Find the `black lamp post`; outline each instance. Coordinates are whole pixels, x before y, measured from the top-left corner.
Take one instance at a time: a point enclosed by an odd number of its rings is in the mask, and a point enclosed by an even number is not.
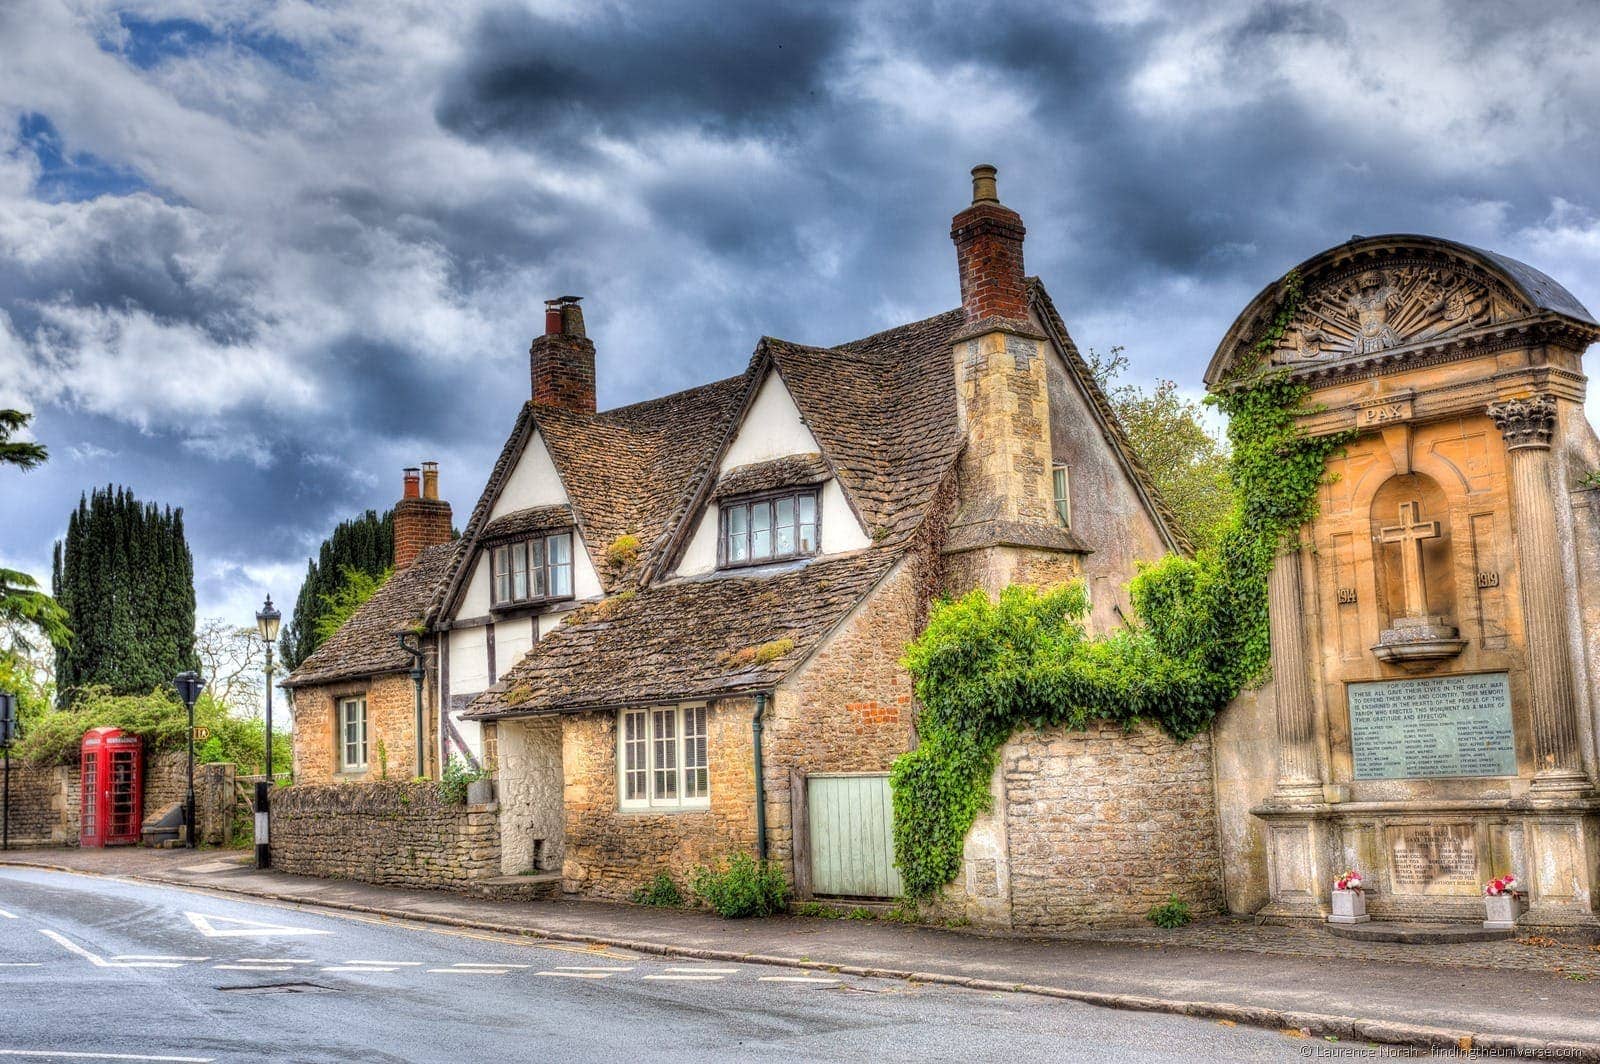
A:
[[[273,740],[272,717],[273,682],[273,647],[278,636],[281,619],[281,613],[274,608],[269,594],[262,610],[256,613],[257,631],[265,646],[265,779],[255,785],[255,818],[256,864],[258,869],[270,868],[270,804],[269,791],[273,781]]]
[[[194,786],[194,707],[203,687],[199,674],[192,670],[178,674],[174,681],[174,686],[188,713],[188,738],[187,789],[185,803],[185,830],[187,847],[193,848],[197,847],[196,806]]]
[[[16,696],[8,692],[0,692],[0,751],[3,751],[4,765],[4,801],[3,824],[0,824],[0,850],[9,850],[10,776],[10,747],[16,736],[17,725],[16,716]]]

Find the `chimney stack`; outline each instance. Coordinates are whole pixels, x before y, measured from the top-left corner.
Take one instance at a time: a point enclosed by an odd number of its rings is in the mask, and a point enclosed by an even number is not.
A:
[[[393,565],[397,571],[409,566],[422,551],[430,547],[449,542],[452,529],[452,511],[450,505],[438,497],[438,464],[430,461],[422,463],[421,471],[411,466],[404,470],[403,494],[393,511],[394,535]]]
[[[529,351],[532,398],[534,403],[587,413],[596,411],[595,352],[593,343],[587,338],[579,297],[563,296],[546,302],[546,333],[533,341]]]
[[[972,168],[973,202],[952,219],[951,237],[956,246],[962,301],[968,326],[994,317],[1025,323],[1029,316],[1023,257],[1024,226],[1019,215],[998,201],[995,166],[984,163]]]

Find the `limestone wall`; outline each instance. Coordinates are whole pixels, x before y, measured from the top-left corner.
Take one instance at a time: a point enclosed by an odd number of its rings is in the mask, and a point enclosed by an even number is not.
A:
[[[1199,914],[1220,911],[1223,899],[1209,736],[1201,735],[1181,745],[1152,725],[1126,732],[1118,725],[1103,722],[1081,733],[1058,728],[1020,732],[1005,745],[995,780],[997,814],[983,818],[966,841],[963,875],[948,889],[942,905],[980,925],[1040,931],[1141,924],[1148,910],[1175,894]]]
[[[275,790],[271,798],[273,867],[290,873],[413,888],[466,889],[479,879],[500,874],[499,811],[494,803],[474,806],[444,803],[434,783],[382,781],[362,784],[300,784]]]
[[[81,780],[79,766],[30,767],[13,758],[11,769],[10,841],[13,846],[77,846],[79,839],[81,812]],[[143,817],[184,801],[187,789],[187,760],[184,752],[165,752],[145,757],[144,768]],[[196,765],[196,789],[202,840],[223,842],[232,816],[232,774],[214,774],[219,782],[208,786],[207,770],[219,767]],[[0,795],[0,809],[4,809],[4,798]]]
[[[565,851],[562,760],[562,724],[557,717],[528,720],[508,720],[496,725],[497,794],[500,804],[501,860],[504,874],[561,869]]]
[[[1271,796],[1276,774],[1276,731],[1274,687],[1269,681],[1260,689],[1241,692],[1219,715],[1212,728],[1219,844],[1224,864],[1227,911],[1238,914],[1253,913],[1269,902],[1270,894],[1267,880],[1265,823],[1249,812]]]
[[[408,673],[398,673],[297,689],[293,701],[293,749],[294,775],[297,782],[351,781],[412,778],[417,775],[415,761],[415,687]],[[366,697],[368,718],[368,768],[364,771],[346,772],[339,771],[336,730],[336,707],[340,699],[357,695]],[[436,684],[424,683],[425,756],[429,775],[435,774],[437,742]],[[387,778],[380,753],[387,757]]]

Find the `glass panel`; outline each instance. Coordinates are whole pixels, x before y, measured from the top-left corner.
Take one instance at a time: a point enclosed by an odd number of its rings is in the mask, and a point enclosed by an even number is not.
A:
[[[525,600],[528,596],[528,580],[527,561],[525,544],[512,544],[509,549],[511,557],[512,585],[513,598],[518,601]]]
[[[630,711],[623,715],[624,799],[630,801],[647,799],[648,772],[647,759],[646,713],[642,711]]]
[[[684,798],[704,798],[708,796],[708,759],[707,710],[705,706],[687,707],[683,710],[684,732]]]
[[[799,553],[806,554],[814,553],[818,550],[816,520],[816,498],[814,494],[807,493],[797,497],[797,506]]]
[[[678,796],[678,770],[677,713],[675,709],[663,709],[652,711],[653,771],[652,798],[658,801],[675,801]]]
[[[510,569],[510,548],[503,546],[493,550],[494,602],[503,602],[510,601],[512,597],[512,587]]]
[[[750,560],[769,559],[772,555],[772,534],[771,505],[767,502],[750,503]]]
[[[545,543],[544,539],[535,539],[528,544],[529,560],[532,587],[531,589],[532,597],[541,598],[546,596]]]
[[[548,559],[548,595],[552,597],[567,597],[572,595],[572,577],[571,536],[566,534],[548,538],[546,545]]]
[[[748,559],[748,507],[744,505],[735,505],[727,508],[726,523],[726,540],[725,555],[728,562],[741,562]]]
[[[774,501],[775,514],[774,523],[774,555],[780,557],[796,554],[795,510],[796,506],[795,497],[784,497]]]
[[[1064,525],[1070,525],[1070,501],[1068,483],[1068,471],[1066,466],[1055,466],[1052,471],[1053,475],[1054,499],[1058,517]]]

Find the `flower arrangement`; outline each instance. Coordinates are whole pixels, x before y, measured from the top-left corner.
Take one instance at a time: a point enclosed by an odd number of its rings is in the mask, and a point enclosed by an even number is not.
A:
[[[1352,869],[1343,873],[1335,880],[1334,889],[1338,891],[1353,891],[1360,892],[1363,888],[1363,877],[1359,871]]]
[[[1523,895],[1519,882],[1514,874],[1509,874],[1492,880],[1484,886],[1483,892],[1486,897],[1500,897],[1504,896],[1519,897]]]

